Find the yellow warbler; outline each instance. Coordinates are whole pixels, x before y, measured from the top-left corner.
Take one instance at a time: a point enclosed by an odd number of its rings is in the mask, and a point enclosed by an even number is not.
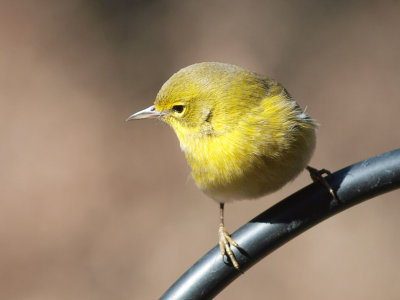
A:
[[[222,256],[227,254],[235,268],[240,268],[232,252],[231,246],[239,247],[224,228],[223,203],[238,199],[247,199],[259,197],[277,190],[294,178],[306,167],[312,155],[315,145],[315,125],[312,119],[305,114],[283,86],[274,80],[233,65],[213,62],[204,62],[185,67],[176,73],[163,85],[156,98],[154,105],[130,116],[127,120],[150,118],[158,118],[170,125],[177,134],[182,149],[192,170],[192,175],[199,188],[206,194],[220,204],[219,242]]]

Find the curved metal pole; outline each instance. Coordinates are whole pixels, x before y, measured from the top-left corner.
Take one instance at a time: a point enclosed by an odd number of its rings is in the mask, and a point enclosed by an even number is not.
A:
[[[326,188],[317,183],[309,185],[273,206],[237,230],[232,236],[242,248],[241,252],[234,248],[234,253],[243,271],[248,269],[264,257],[282,245],[311,227],[328,218],[356,204],[400,187],[400,148],[360,162],[340,170],[325,178],[331,187],[336,191],[339,201],[333,200]],[[241,274],[226,261],[222,261],[219,248],[217,245],[206,254],[180,277],[164,294],[160,299],[209,299],[215,296]]]

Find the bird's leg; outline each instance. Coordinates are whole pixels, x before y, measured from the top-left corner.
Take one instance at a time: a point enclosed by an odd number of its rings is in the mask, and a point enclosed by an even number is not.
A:
[[[323,169],[318,170],[312,167],[308,166],[306,168],[310,175],[310,176],[314,182],[318,182],[322,184],[329,192],[333,198],[334,200],[338,200],[337,196],[335,192],[325,179],[323,175],[331,175],[331,173],[329,170]]]
[[[218,234],[219,234],[219,244],[222,257],[223,259],[225,254],[227,254],[227,255],[231,261],[235,269],[239,270],[240,268],[238,263],[232,251],[231,246],[233,246],[239,249],[239,245],[232,239],[230,235],[227,231],[224,226],[224,203],[220,203],[220,222]]]

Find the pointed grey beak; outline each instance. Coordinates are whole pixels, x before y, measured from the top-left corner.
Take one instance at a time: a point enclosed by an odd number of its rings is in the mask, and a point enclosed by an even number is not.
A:
[[[128,121],[136,119],[143,119],[156,118],[161,116],[163,114],[161,113],[155,109],[154,105],[145,109],[133,114],[126,119],[125,121]]]

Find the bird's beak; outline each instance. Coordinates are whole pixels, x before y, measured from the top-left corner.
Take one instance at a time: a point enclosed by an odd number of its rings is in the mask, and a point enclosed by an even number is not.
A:
[[[156,118],[161,116],[163,114],[155,109],[154,105],[145,109],[133,114],[126,119],[125,121],[127,121],[137,119],[143,119]]]

